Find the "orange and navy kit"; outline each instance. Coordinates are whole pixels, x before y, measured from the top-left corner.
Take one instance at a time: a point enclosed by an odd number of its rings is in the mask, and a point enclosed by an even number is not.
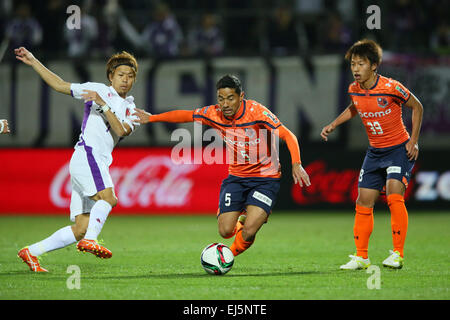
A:
[[[369,139],[369,145],[360,173],[358,187],[378,190],[383,193],[386,187],[386,180],[393,179],[401,181],[407,188],[415,162],[408,159],[406,145],[410,138],[402,119],[402,106],[407,102],[411,95],[410,91],[399,82],[378,74],[375,84],[368,90],[362,89],[356,81],[349,86],[349,94],[353,105],[361,117]],[[390,193],[386,198],[391,214],[391,222],[394,251],[399,252],[402,258],[408,223],[408,216],[404,201],[403,194]],[[368,258],[368,250],[369,238],[372,232],[374,224],[373,219],[373,207],[364,207],[356,204],[356,211],[354,229],[354,236],[357,256]]]
[[[362,89],[357,82],[353,82],[349,87],[349,94],[353,104],[361,118],[368,136],[370,145],[368,148],[362,167],[359,178],[359,187],[380,190],[384,190],[387,179],[395,179],[401,181],[407,188],[415,161],[410,161],[407,156],[407,152],[405,146],[410,138],[402,119],[402,107],[410,97],[410,91],[399,82],[395,80],[379,75],[378,74],[375,84],[368,90]]]
[[[150,122],[191,122],[196,121],[218,130],[225,141],[230,159],[229,174],[241,177],[261,177],[280,178],[281,174],[278,158],[278,150],[274,148],[275,144],[274,134],[286,142],[291,155],[292,163],[300,162],[300,153],[297,139],[280,121],[270,110],[256,101],[244,99],[235,115],[231,119],[225,116],[218,105],[207,106],[193,110],[176,110],[150,116]]]
[[[219,202],[219,213],[244,210],[245,206],[250,204],[262,207],[269,215],[274,205],[279,188],[279,182],[281,175],[281,168],[279,162],[276,141],[278,137],[286,142],[291,155],[292,163],[300,163],[300,153],[297,139],[293,133],[287,129],[271,111],[261,104],[253,100],[244,99],[235,115],[231,118],[224,115],[219,105],[204,106],[195,110],[177,110],[150,116],[150,122],[198,122],[216,129],[219,131],[227,147],[229,168],[229,175],[222,183]]]
[[[356,81],[351,84],[348,91],[352,102],[359,114],[366,130],[369,140],[371,146],[377,148],[383,148],[401,144],[410,138],[402,119],[402,105],[410,98],[410,91],[397,81],[380,75],[378,75],[375,84],[368,90],[362,89]]]

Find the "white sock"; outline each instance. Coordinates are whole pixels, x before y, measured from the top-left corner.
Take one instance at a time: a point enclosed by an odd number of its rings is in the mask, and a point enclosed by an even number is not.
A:
[[[102,200],[98,200],[94,205],[91,210],[90,215],[87,231],[84,238],[87,239],[96,240],[101,231],[104,224],[109,214],[113,207],[106,201]]]
[[[71,226],[67,226],[60,229],[54,233],[49,237],[41,241],[31,245],[28,247],[30,252],[34,256],[38,256],[44,253],[65,247],[77,241],[76,240],[72,230]]]

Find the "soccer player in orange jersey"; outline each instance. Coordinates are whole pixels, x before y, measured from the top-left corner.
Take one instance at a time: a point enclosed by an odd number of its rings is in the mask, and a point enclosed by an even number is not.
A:
[[[265,107],[256,101],[244,99],[241,83],[237,77],[227,74],[216,83],[218,104],[207,106],[193,110],[177,110],[155,115],[151,115],[143,110],[137,109],[135,115],[139,116],[139,123],[143,124],[151,122],[191,122],[196,121],[209,126],[218,130],[226,143],[228,154],[231,158],[229,164],[229,175],[222,183],[220,194],[218,214],[218,227],[220,235],[225,238],[230,238],[235,235],[234,241],[230,248],[235,256],[248,249],[253,243],[257,232],[266,221],[273,208],[280,185],[281,170],[278,160],[278,151],[274,146],[274,142],[278,136],[287,143],[292,159],[292,175],[295,183],[299,183],[301,187],[310,185],[309,177],[301,164],[299,147],[297,139],[294,134],[281,124],[280,120]]]
[[[351,70],[355,80],[349,87],[349,94],[352,102],[336,119],[322,129],[321,136],[326,141],[329,134],[343,123],[351,119],[358,113],[363,123],[370,143],[360,172],[354,226],[354,239],[356,247],[356,255],[350,255],[351,260],[340,268],[349,270],[364,269],[370,265],[368,254],[369,238],[373,229],[373,207],[381,192],[385,190],[390,211],[393,243],[393,249],[387,259],[382,262],[385,267],[400,269],[403,265],[404,247],[408,224],[408,215],[404,200],[404,196],[414,164],[418,157],[419,151],[418,143],[423,111],[422,105],[418,99],[398,81],[385,77],[377,73],[377,69],[382,59],[382,49],[377,43],[371,40],[362,40],[355,43],[347,52],[345,56],[346,60],[350,61]],[[410,136],[404,125],[402,117],[402,105],[412,109],[412,131]]]

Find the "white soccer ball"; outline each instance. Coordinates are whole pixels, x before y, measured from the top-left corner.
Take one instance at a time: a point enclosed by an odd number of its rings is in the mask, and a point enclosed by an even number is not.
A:
[[[207,246],[201,253],[201,264],[203,268],[207,273],[215,275],[222,275],[230,271],[233,265],[234,261],[234,256],[231,250],[225,245],[221,243],[212,243]]]

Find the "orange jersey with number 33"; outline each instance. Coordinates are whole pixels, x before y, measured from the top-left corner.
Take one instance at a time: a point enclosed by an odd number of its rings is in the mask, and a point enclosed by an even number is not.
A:
[[[377,148],[384,148],[400,144],[409,139],[409,135],[403,122],[402,115],[402,105],[410,98],[410,91],[399,82],[395,80],[379,75],[378,74],[375,84],[368,90],[362,89],[356,81],[351,84],[348,91],[353,104],[361,118],[366,130],[369,140],[371,146]]]

